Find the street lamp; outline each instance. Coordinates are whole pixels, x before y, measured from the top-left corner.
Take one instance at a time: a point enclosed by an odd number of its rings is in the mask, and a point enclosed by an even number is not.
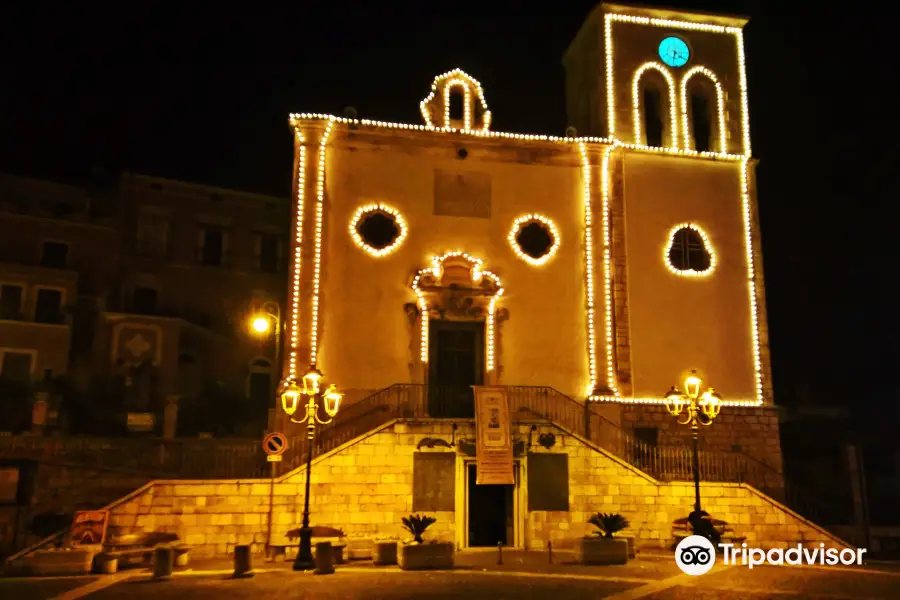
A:
[[[673,386],[667,393],[665,397],[667,409],[673,416],[678,417],[684,412],[686,417],[678,420],[679,424],[690,424],[692,432],[692,465],[695,493],[694,513],[701,513],[698,437],[698,424],[711,425],[721,409],[722,397],[711,387],[701,394],[700,389],[703,381],[696,375],[695,370],[684,381],[685,391],[681,392],[677,386]],[[701,419],[701,413],[706,419]]]
[[[261,336],[267,335],[274,330],[275,342],[275,350],[274,363],[275,372],[280,372],[281,332],[282,328],[281,311],[280,306],[277,302],[271,301],[266,301],[260,307],[250,318],[249,323],[250,330],[255,334]]]
[[[332,422],[339,409],[343,395],[339,393],[334,385],[330,385],[322,392],[321,387],[323,375],[313,364],[301,380],[302,387],[293,379],[285,380],[281,394],[282,408],[293,423],[301,424],[306,423],[308,432],[304,508],[298,553],[293,566],[294,571],[309,570],[315,567],[311,547],[311,531],[309,521],[311,463],[316,424],[324,425]],[[298,420],[292,416],[298,411],[300,395],[307,397],[305,414]],[[324,409],[329,418],[324,420],[318,416],[318,400],[320,396],[324,402]]]

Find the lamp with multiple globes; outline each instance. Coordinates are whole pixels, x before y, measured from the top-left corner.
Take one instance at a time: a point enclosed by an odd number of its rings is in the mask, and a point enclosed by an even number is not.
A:
[[[308,433],[307,440],[306,475],[304,509],[298,553],[293,566],[294,570],[309,570],[315,568],[311,545],[312,532],[309,525],[310,483],[313,447],[316,425],[326,425],[332,422],[339,410],[343,396],[333,384],[322,390],[323,375],[313,364],[302,378],[299,385],[294,379],[288,379],[283,383],[280,395],[283,409],[291,422],[298,424],[306,424]],[[302,418],[293,418],[300,407],[300,396],[306,396],[306,411]],[[318,400],[321,397],[327,418],[320,417]]]
[[[711,387],[701,394],[702,381],[695,371],[691,371],[690,375],[684,381],[684,393],[676,386],[672,386],[665,396],[666,406],[670,413],[678,419],[679,424],[685,425],[690,424],[692,431],[692,465],[695,493],[695,502],[694,509],[695,513],[701,513],[699,459],[698,441],[699,429],[698,424],[709,426],[720,412],[722,404],[722,397]]]

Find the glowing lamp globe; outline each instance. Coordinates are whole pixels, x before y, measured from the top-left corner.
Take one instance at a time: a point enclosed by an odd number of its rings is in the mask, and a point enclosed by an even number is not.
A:
[[[282,406],[284,411],[288,416],[292,416],[297,411],[299,399],[302,394],[302,390],[294,381],[289,381],[281,393]]]
[[[325,406],[324,407],[326,412],[330,417],[334,417],[338,412],[342,400],[343,394],[337,391],[336,387],[332,384],[327,389],[324,395]]]
[[[251,324],[252,329],[257,333],[262,334],[268,332],[271,326],[270,321],[267,317],[262,316],[258,316],[252,319]]]

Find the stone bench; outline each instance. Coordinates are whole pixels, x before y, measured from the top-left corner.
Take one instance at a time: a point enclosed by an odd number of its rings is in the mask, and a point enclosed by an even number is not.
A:
[[[190,547],[180,542],[177,535],[166,533],[152,532],[143,534],[127,536],[114,540],[104,546],[103,550],[94,557],[94,565],[100,572],[108,574],[117,572],[120,561],[128,564],[137,563],[141,564],[151,562],[156,548],[165,547],[172,548],[175,566],[188,566]]]

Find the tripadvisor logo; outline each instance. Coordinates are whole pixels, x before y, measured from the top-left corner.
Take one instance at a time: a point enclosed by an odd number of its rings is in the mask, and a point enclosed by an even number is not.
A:
[[[738,547],[733,544],[719,544],[724,566],[744,565],[751,569],[755,566],[768,565],[821,565],[834,566],[839,564],[846,565],[862,565],[866,549],[838,548],[826,548],[824,543],[820,543],[819,548],[809,548],[799,544],[795,547],[785,549],[777,548],[766,551],[759,548],[751,548],[745,543]],[[685,538],[677,545],[675,552],[676,565],[686,574],[695,576],[707,573],[715,564],[717,552],[716,547],[705,537],[693,535]]]

